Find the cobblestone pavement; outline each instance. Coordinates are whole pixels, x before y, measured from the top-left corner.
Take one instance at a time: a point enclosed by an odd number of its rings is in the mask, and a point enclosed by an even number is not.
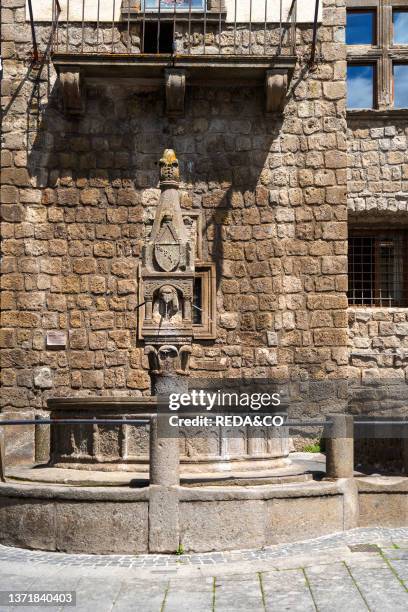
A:
[[[75,590],[77,594],[76,607],[16,607],[0,606],[0,611],[28,610],[51,610],[112,612],[240,612],[324,611],[355,612],[371,610],[377,612],[405,612],[408,608],[408,529],[361,529],[298,543],[270,547],[260,550],[174,556],[155,555],[113,556],[72,555],[21,550],[0,546],[0,591],[16,590],[33,591]]]

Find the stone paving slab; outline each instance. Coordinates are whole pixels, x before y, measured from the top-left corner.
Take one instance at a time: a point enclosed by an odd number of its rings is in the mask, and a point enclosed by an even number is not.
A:
[[[249,609],[254,612],[264,612],[264,607],[262,593],[259,576],[254,573],[250,574],[216,577],[215,586],[214,609],[218,612],[239,612],[237,611],[248,612]]]
[[[146,554],[138,557],[121,556],[62,555],[0,547],[0,590],[77,590],[77,607],[0,607],[0,612],[30,611],[61,612],[255,612],[367,612],[402,612],[408,609],[408,588],[404,582],[408,576],[408,529],[361,529],[301,543],[271,547],[267,550],[190,556],[190,563],[184,563],[184,555],[170,563],[162,563],[163,555],[155,555],[153,564],[147,564]],[[64,559],[63,563],[55,562],[60,556]],[[139,565],[132,561],[141,559],[143,563]],[[355,546],[364,543],[370,546]]]
[[[165,602],[165,608],[166,612],[207,612],[213,608],[213,604],[215,581],[213,577],[202,577],[200,578],[193,578],[188,580],[174,579],[170,579],[169,584],[169,588]]]
[[[310,590],[317,609],[321,612],[328,611],[337,612],[342,612],[348,609],[354,612],[367,612],[367,606],[353,579],[344,563],[336,563],[331,565],[320,565],[312,567],[308,567],[305,572]]]
[[[371,568],[367,571],[356,564],[349,568],[359,590],[367,603],[368,609],[374,612],[402,612],[407,610],[408,606],[408,592],[389,568]]]
[[[395,571],[398,575],[402,581],[404,581],[408,582],[408,554],[405,559],[401,560],[390,560],[390,565]]]
[[[115,600],[111,608],[112,612],[134,612],[138,610],[146,612],[156,612],[161,610],[162,603],[165,599],[168,583],[166,580],[159,584],[151,583],[147,585],[146,583],[138,580],[131,580],[123,582]],[[68,608],[63,612],[70,612]],[[99,612],[99,607],[95,608]],[[71,610],[71,612],[76,612],[76,610]]]
[[[283,610],[290,610],[290,612],[315,612],[315,605],[307,581],[304,570],[300,569],[294,569],[294,570],[266,572],[261,574],[262,587],[263,591],[265,608],[266,612],[280,612]]]

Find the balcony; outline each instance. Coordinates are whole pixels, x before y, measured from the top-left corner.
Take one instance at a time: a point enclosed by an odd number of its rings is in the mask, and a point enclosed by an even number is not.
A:
[[[106,79],[124,77],[140,80],[164,80],[168,114],[183,114],[185,86],[235,84],[241,86],[265,86],[267,112],[277,112],[282,110],[288,82],[296,64],[296,44],[298,25],[298,0],[53,0],[51,17],[53,33],[52,48],[52,61],[59,75],[64,94],[65,110],[69,113],[83,112],[83,87],[88,78],[99,77]],[[300,3],[302,7],[302,23],[312,23],[317,14],[319,3],[315,0],[306,0],[309,9],[305,14],[304,1]]]

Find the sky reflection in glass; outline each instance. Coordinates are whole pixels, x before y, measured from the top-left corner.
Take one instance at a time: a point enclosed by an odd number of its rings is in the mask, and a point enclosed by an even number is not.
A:
[[[394,44],[408,44],[408,11],[393,11],[393,17],[394,33],[393,40]]]
[[[190,0],[160,0],[160,11],[169,11],[169,10],[173,11],[176,6],[176,10],[180,10],[187,11],[190,9]],[[159,0],[145,0],[145,10],[158,10],[159,4]],[[191,10],[204,10],[204,0],[191,0]]]
[[[374,66],[370,65],[348,65],[347,70],[347,108],[352,109],[373,108],[374,76]]]
[[[375,43],[374,34],[374,23],[375,11],[369,11],[359,12],[347,11],[346,36],[346,42],[348,45],[363,44],[371,45]]]
[[[398,64],[394,66],[394,108],[408,108],[408,64]]]

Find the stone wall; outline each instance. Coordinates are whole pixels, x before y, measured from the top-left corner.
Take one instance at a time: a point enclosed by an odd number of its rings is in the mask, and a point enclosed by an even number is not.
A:
[[[387,119],[348,118],[349,169],[348,182],[348,208],[353,217],[360,217],[361,222],[368,222],[363,212],[381,214],[395,215],[394,219],[401,221],[401,215],[406,225],[408,208],[408,130],[406,118],[398,119],[391,116]]]
[[[349,225],[354,228],[402,229],[408,227],[408,129],[406,120],[391,112],[387,118],[348,115],[348,142],[349,152],[348,197]],[[349,377],[350,409],[355,413],[383,417],[407,417],[408,345],[408,308],[370,308],[350,307],[349,312],[350,360]],[[383,428],[381,432],[365,431],[364,438],[356,440],[355,455],[357,467],[377,471],[384,469],[401,473],[403,462],[403,446],[400,434],[392,433]],[[404,254],[404,262],[408,261],[408,253]]]
[[[408,397],[407,389],[408,371],[408,308],[349,308],[350,359],[349,379],[350,409],[354,414],[361,414],[366,417],[395,418],[406,418]],[[401,427],[393,430],[382,425],[381,429],[369,428],[362,430],[362,438],[358,435],[355,442],[355,456],[357,469],[366,469],[378,471],[385,470],[400,473],[403,468],[403,442],[401,438]]]
[[[380,377],[398,381],[408,379],[408,308],[349,308],[350,348],[350,378],[364,382],[374,381]]]
[[[216,89],[205,87],[188,89],[185,118],[166,118],[162,92],[156,88],[138,89],[133,84],[102,80],[88,83],[86,115],[72,120],[62,114],[57,78],[48,60],[42,68],[31,68],[26,56],[30,48],[30,28],[24,21],[24,0],[4,0],[3,59],[2,103],[5,109],[2,159],[3,267],[2,290],[3,412],[43,409],[49,396],[96,395],[149,395],[150,384],[143,347],[136,339],[137,269],[146,223],[158,199],[158,160],[165,147],[174,147],[181,162],[183,208],[203,211],[204,259],[215,262],[217,269],[217,341],[195,343],[192,364],[195,373],[212,372],[214,376],[255,376],[341,378],[347,374],[347,252],[345,79],[344,0],[325,0],[324,25],[319,31],[319,65],[311,72],[305,63],[310,52],[311,30],[305,27],[297,32],[299,63],[293,78],[283,117],[265,117],[263,89]],[[49,331],[59,331],[66,336],[66,348],[57,351],[46,345]],[[42,50],[50,30],[41,25],[38,36]]]

